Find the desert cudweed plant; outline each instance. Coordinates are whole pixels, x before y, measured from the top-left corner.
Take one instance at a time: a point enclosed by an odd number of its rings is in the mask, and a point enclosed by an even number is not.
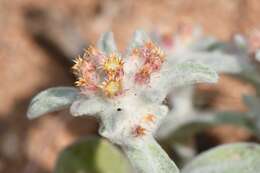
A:
[[[173,87],[191,84],[201,82],[213,83],[217,81],[218,77],[215,71],[202,64],[189,62],[172,63],[159,47],[149,40],[145,33],[141,31],[136,31],[132,40],[128,48],[124,54],[120,54],[115,45],[112,33],[105,33],[101,38],[96,48],[92,47],[88,48],[83,56],[76,59],[73,68],[74,73],[78,79],[76,83],[77,88],[69,87],[59,87],[47,89],[33,98],[28,113],[28,118],[36,118],[46,113],[61,109],[70,105],[70,111],[73,116],[80,116],[85,115],[94,116],[100,120],[100,127],[99,131],[100,135],[108,139],[112,142],[122,147],[131,162],[138,172],[149,173],[175,173],[180,172],[176,166],[153,138],[153,134],[162,120],[168,112],[168,108],[162,103]]]

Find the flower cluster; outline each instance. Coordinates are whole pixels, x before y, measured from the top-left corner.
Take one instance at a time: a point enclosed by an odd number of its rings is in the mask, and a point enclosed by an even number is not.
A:
[[[95,48],[90,46],[85,52],[83,56],[79,57],[75,60],[75,64],[72,68],[74,73],[77,77],[76,86],[80,88],[83,93],[95,92],[102,91],[105,95],[109,97],[113,97],[118,96],[122,94],[124,90],[123,84],[124,72],[124,62],[122,58],[117,54],[115,52],[110,54],[107,56]],[[161,49],[151,42],[147,41],[144,45],[140,47],[133,50],[132,54],[141,60],[143,63],[139,68],[135,75],[135,83],[140,84],[145,84],[149,83],[151,74],[155,72],[159,71],[165,59],[165,56]]]
[[[83,93],[87,93],[91,91],[96,92],[102,90],[105,95],[109,97],[117,96],[122,92],[123,64],[124,64],[121,58],[117,54],[112,54],[107,56],[102,53],[94,47],[89,47],[85,52],[83,56],[79,57],[75,60],[75,64],[72,68],[74,73],[77,77],[77,81],[75,82],[76,86],[80,87],[80,88]]]
[[[147,42],[145,45],[138,50],[133,53],[137,54],[142,59],[144,63],[143,64],[138,71],[135,76],[135,82],[139,84],[144,84],[149,83],[151,74],[156,71],[160,70],[161,67],[165,59],[165,55],[164,54],[160,48],[155,46],[155,44],[151,42]]]

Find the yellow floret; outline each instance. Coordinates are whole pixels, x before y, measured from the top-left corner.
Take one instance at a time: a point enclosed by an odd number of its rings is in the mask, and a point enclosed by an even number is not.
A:
[[[79,87],[85,86],[87,82],[84,78],[79,78],[75,83],[76,86]]]
[[[101,88],[106,96],[111,97],[113,97],[119,95],[122,91],[123,87],[122,86],[122,82],[120,80],[114,79],[109,79],[102,83]]]
[[[122,70],[123,68],[123,62],[121,58],[114,54],[111,54],[109,57],[104,60],[102,67],[105,72],[109,74],[118,72]]]
[[[83,60],[80,56],[78,57],[74,60],[73,59],[74,65],[72,66],[72,70],[75,72],[73,73],[78,73],[80,71],[80,67],[81,67],[83,63]]]

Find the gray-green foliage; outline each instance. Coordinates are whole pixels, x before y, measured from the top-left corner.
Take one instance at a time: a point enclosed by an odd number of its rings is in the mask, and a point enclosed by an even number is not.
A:
[[[185,134],[194,134],[213,125],[220,124],[220,118],[222,123],[228,123],[237,124],[230,121],[236,119],[226,113],[228,121],[224,122],[223,116],[215,118],[213,115],[218,115],[219,113],[211,111],[207,112],[200,111],[195,109],[192,102],[195,89],[194,85],[187,87],[180,87],[174,90],[168,95],[169,105],[174,108],[170,110],[167,117],[163,121],[161,126],[157,133],[157,137],[160,139],[170,138],[177,135],[184,137],[182,133],[178,133],[185,130]],[[225,44],[209,37],[204,36],[201,31],[199,32],[197,31],[201,29],[197,27],[193,29],[193,32],[189,36],[189,40],[188,45],[185,40],[183,41],[178,38],[178,32],[173,39],[179,39],[174,45],[172,49],[168,50],[170,58],[169,59],[175,63],[179,63],[185,61],[189,61],[192,63],[198,63],[205,64],[216,71],[220,74],[237,74],[241,73],[243,69],[239,60],[236,54],[228,51],[224,51],[228,44]],[[160,37],[155,40],[160,43]],[[175,80],[171,82],[173,86],[175,81]],[[187,70],[187,75],[191,74]],[[177,141],[175,138],[173,141]],[[200,68],[201,70],[204,68]]]
[[[64,108],[68,107],[76,100],[79,95],[79,94],[76,88],[70,87],[53,87],[55,88],[50,88],[46,90],[41,92],[34,97],[31,102],[28,110],[27,115],[30,119],[36,118],[47,113],[63,109]]]
[[[260,147],[258,144],[250,143],[240,143],[236,144],[230,144],[218,147],[201,154],[189,163],[182,169],[181,173],[258,173],[260,170]]]
[[[77,142],[66,148],[61,153],[57,161],[54,173],[130,173],[130,166],[127,159],[125,157],[120,151],[119,149],[106,140],[96,137],[90,137],[81,140]]]
[[[247,112],[234,112],[230,111],[224,112],[217,112],[213,111],[203,112],[193,110],[193,113],[189,110],[185,112],[180,111],[177,116],[174,117],[176,122],[167,121],[166,126],[161,129],[162,134],[161,136],[165,138],[165,140],[171,143],[182,143],[196,134],[209,128],[220,125],[227,124],[235,126],[244,128],[245,129],[252,134],[253,134],[258,138],[260,138],[260,106],[260,99],[256,96],[243,96],[243,100],[245,105],[247,106],[248,110]],[[164,135],[164,128],[168,132],[166,138]],[[175,113],[172,112],[172,116],[177,114]],[[170,130],[166,128],[170,125]],[[182,115],[182,117],[179,116]]]
[[[197,101],[193,99],[194,91],[194,87],[182,87],[175,90],[168,96],[169,104],[174,108],[170,110],[168,114],[157,133],[158,138],[163,139],[168,138],[173,141],[178,142],[178,139],[185,139],[189,136],[213,126],[220,124],[230,124],[244,127],[253,133],[259,136],[258,118],[260,101],[251,97],[247,97],[244,99],[247,106],[249,107],[250,111],[246,113],[232,112],[201,111],[194,108],[192,101]],[[177,43],[182,45],[175,46],[182,49],[176,49],[168,50],[172,61],[179,62],[189,60],[192,62],[199,62],[207,65],[214,69],[220,74],[230,74],[238,76],[252,83],[256,88],[258,94],[259,92],[260,81],[259,72],[255,64],[251,63],[249,51],[249,45],[247,39],[240,35],[236,35],[231,42],[221,42],[215,39],[210,39],[202,35],[194,35],[193,32],[190,36],[191,41],[187,44],[180,41]],[[195,46],[200,45],[202,39],[204,46]],[[156,40],[160,43],[160,38]]]
[[[31,103],[27,114],[29,118],[34,118],[53,111],[70,106],[71,113],[75,116],[93,116],[100,120],[100,127],[99,131],[100,135],[108,139],[112,142],[122,147],[133,165],[140,173],[178,173],[179,171],[175,164],[161,148],[153,138],[154,133],[163,119],[164,119],[168,112],[168,108],[163,103],[167,95],[171,92],[173,88],[197,83],[215,83],[218,79],[218,75],[214,70],[200,62],[191,62],[190,60],[178,62],[172,61],[170,56],[166,56],[166,59],[160,70],[151,75],[149,85],[137,85],[135,82],[135,75],[142,62],[142,58],[133,58],[130,52],[143,46],[149,41],[147,35],[142,31],[136,31],[132,40],[125,54],[120,55],[124,58],[124,77],[123,81],[125,87],[124,94],[114,99],[105,97],[102,93],[96,94],[83,94],[73,88],[66,88],[62,87],[49,89],[40,93],[34,97]],[[105,33],[99,41],[98,46],[101,52],[106,55],[113,53],[118,54],[115,42],[112,33]],[[146,115],[152,115],[153,119],[148,121],[145,119]],[[139,126],[145,131],[137,131]]]
[[[132,147],[128,148],[129,147],[124,147],[124,150],[130,159],[133,165],[135,165],[137,171],[140,172],[146,172],[167,173],[175,173],[179,172],[178,168],[177,167],[170,159],[157,142],[152,138],[148,138],[136,144]]]
[[[157,133],[157,137],[163,141],[163,143],[174,147],[175,151],[182,155],[179,151],[179,148],[184,148],[188,146],[183,145],[189,139],[196,134],[211,127],[223,124],[229,124],[245,128],[250,132],[259,136],[259,118],[260,112],[259,110],[260,100],[247,97],[245,101],[250,109],[250,111],[245,113],[233,112],[229,112],[203,111],[196,109],[193,105],[193,96],[195,90],[193,86],[188,87],[181,87],[174,90],[168,97],[168,103],[172,108],[162,123]],[[244,38],[240,36],[236,36],[230,43],[221,42],[215,39],[209,39],[201,35],[199,36],[192,33],[189,40],[188,44],[179,40],[174,44],[172,49],[166,48],[169,52],[172,61],[179,62],[188,60],[192,62],[203,63],[214,69],[220,74],[230,74],[242,77],[255,84],[256,88],[259,89],[259,73],[254,66],[250,63],[248,49],[248,44]],[[194,149],[188,148],[190,150],[189,159],[195,155]],[[156,40],[160,43],[160,38]]]
[[[188,160],[195,156],[195,152],[193,148],[183,145],[191,136],[208,128],[222,124],[229,124],[245,128],[259,139],[260,137],[260,101],[259,97],[260,79],[259,66],[255,62],[259,62],[258,51],[253,58],[252,51],[250,54],[250,44],[247,39],[238,34],[234,39],[234,40],[228,43],[215,41],[208,44],[202,49],[196,49],[196,46],[192,48],[188,47],[177,52],[171,52],[171,55],[175,57],[175,61],[182,61],[181,57],[186,57],[188,54],[195,55],[190,59],[194,62],[202,62],[214,69],[219,73],[231,74],[253,84],[255,86],[258,97],[252,96],[245,96],[244,101],[249,111],[241,113],[239,112],[230,112],[202,111],[194,109],[192,101],[196,101],[192,97],[194,91],[192,87],[184,88],[179,89],[168,96],[169,104],[173,105],[173,109],[169,111],[168,115],[159,130],[158,137],[164,141],[162,142],[170,143],[171,147],[174,147],[175,151],[184,156],[185,160]],[[192,162],[195,166],[187,166],[184,170],[185,173],[207,173],[216,173],[250,172],[255,173],[260,172],[259,163],[257,159],[251,162],[252,159],[250,154],[247,155],[248,159],[244,157],[234,163],[231,158],[223,154],[227,151],[225,149],[223,153],[217,149],[209,152],[208,157],[200,156]],[[244,147],[237,147],[235,145],[228,148],[233,149],[237,154],[247,152],[248,148]],[[215,153],[223,156],[223,161],[210,158],[216,155],[209,154],[210,153]],[[252,156],[259,157],[259,146],[255,144],[253,145],[258,148]],[[200,167],[197,164],[200,157],[204,165]],[[193,45],[199,44],[199,41],[195,41]],[[207,162],[207,160],[212,160],[212,163]],[[245,146],[252,144],[243,144]],[[252,61],[254,57],[256,61]]]

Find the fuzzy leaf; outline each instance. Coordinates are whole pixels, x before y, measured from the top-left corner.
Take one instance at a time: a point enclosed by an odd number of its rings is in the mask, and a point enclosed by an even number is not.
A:
[[[76,100],[76,99],[79,95],[78,90],[72,87],[54,87],[41,92],[34,97],[31,102],[29,106],[29,108],[27,112],[27,117],[31,119],[36,118],[44,114],[55,111],[60,110],[69,106],[72,102]]]
[[[55,173],[130,173],[130,167],[128,161],[120,151],[110,143],[106,140],[95,137],[96,138],[87,138],[80,141],[66,148],[60,155],[56,164]]]
[[[196,63],[199,63],[207,65],[213,69],[220,73],[238,73],[242,71],[242,69],[238,60],[235,56],[223,53],[219,51],[215,51],[213,52],[195,52],[184,54],[182,55],[180,59],[185,60],[189,60]]]
[[[216,72],[209,67],[205,65],[197,63],[188,62],[184,63],[178,64],[171,69],[164,71],[162,75],[167,75],[168,73],[169,79],[164,82],[166,85],[167,83],[167,87],[177,86],[190,85],[196,83],[213,83],[217,82],[218,78],[218,76]]]
[[[128,148],[124,148],[125,152],[132,164],[136,169],[139,173],[179,173],[179,169],[177,167],[174,163],[165,152],[159,145],[152,137],[148,137],[145,139],[141,139],[137,145]]]
[[[117,47],[115,42],[114,37],[112,32],[107,32],[103,33],[98,42],[98,45],[97,46],[99,49],[100,50],[108,55],[112,53],[117,52]]]
[[[133,37],[128,46],[126,52],[127,50],[126,54],[129,55],[130,55],[133,49],[136,48],[140,47],[141,46],[142,46],[148,39],[149,41],[148,36],[143,30],[136,30],[133,35]]]
[[[145,93],[146,97],[150,98],[153,101],[158,102],[162,102],[173,87],[177,87],[182,86],[189,85],[197,83],[213,83],[217,82],[218,78],[218,76],[216,72],[207,66],[202,64],[189,62],[184,62],[172,66],[171,63],[165,64],[166,65],[159,75],[161,76],[155,76],[157,75],[152,76],[151,85],[150,83],[151,88],[146,89]]]
[[[105,102],[101,99],[97,97],[91,97],[89,98],[81,98],[74,102],[72,105],[70,109],[71,114],[74,116],[91,115],[95,115],[102,111],[103,110],[105,106]]]
[[[250,143],[239,143],[237,144],[230,144],[217,147],[204,153],[200,155],[192,161],[186,166],[184,168],[181,172],[184,173],[256,173],[260,172],[260,147],[258,144]]]

